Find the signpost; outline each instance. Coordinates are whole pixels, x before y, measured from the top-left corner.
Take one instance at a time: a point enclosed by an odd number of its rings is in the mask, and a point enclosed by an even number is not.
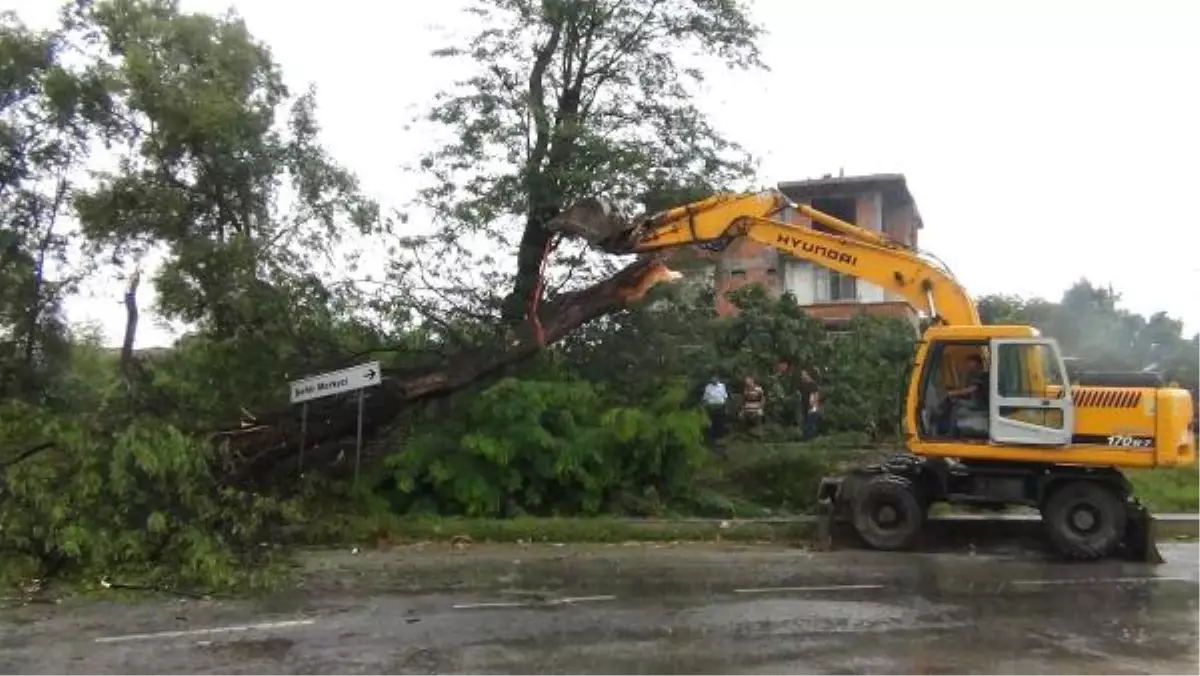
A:
[[[374,361],[351,367],[289,382],[291,404],[302,404],[302,414],[299,465],[302,472],[306,441],[308,402],[317,399],[357,391],[357,425],[355,459],[355,481],[357,482],[359,473],[362,438],[362,425],[364,392],[366,388],[379,385],[382,378],[379,363]]]

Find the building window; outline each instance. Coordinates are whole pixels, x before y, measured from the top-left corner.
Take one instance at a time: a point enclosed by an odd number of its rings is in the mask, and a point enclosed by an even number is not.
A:
[[[857,301],[858,297],[857,288],[857,279],[851,276],[831,271],[828,276],[829,289],[828,294],[830,302],[836,302]]]
[[[853,302],[858,300],[857,278],[825,269],[825,273],[817,277],[818,288],[815,295],[819,299],[828,302]],[[857,224],[857,201],[853,198],[825,198],[812,200],[812,207],[816,209],[848,223]],[[823,231],[828,230],[819,224],[814,224],[815,228]]]
[[[852,276],[838,273],[818,266],[814,278],[814,302],[822,303],[839,302],[859,302],[859,297],[857,283],[857,279]]]

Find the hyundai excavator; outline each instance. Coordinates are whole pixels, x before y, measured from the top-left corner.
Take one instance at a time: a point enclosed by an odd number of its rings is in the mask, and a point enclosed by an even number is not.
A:
[[[803,204],[796,204],[776,189],[753,193],[725,193],[632,220],[623,219],[607,201],[592,198],[571,206],[549,224],[552,230],[585,238],[593,247],[612,254],[650,254],[688,245],[719,252],[737,238],[749,238],[793,257],[870,282],[905,299],[923,316],[925,327],[911,364],[903,420],[905,452],[841,476],[823,478],[817,492],[825,527],[847,525],[870,549],[909,550],[920,540],[931,505],[945,503],[990,506],[1022,505],[1037,508],[1050,543],[1066,558],[1085,561],[1120,554],[1139,560],[1163,561],[1153,542],[1152,519],[1121,470],[1187,465],[1196,461],[1192,397],[1186,389],[1151,385],[1131,387],[1119,382],[1071,383],[1057,342],[1029,325],[982,325],[973,300],[944,265],[880,232],[857,226]],[[661,279],[675,279],[679,274],[668,270]]]

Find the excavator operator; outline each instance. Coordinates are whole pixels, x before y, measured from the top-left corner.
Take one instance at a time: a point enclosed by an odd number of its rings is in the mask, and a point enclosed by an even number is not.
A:
[[[952,422],[952,429],[955,436],[968,438],[987,437],[990,392],[989,375],[981,357],[977,354],[972,354],[967,359],[968,372],[965,376],[963,387],[947,391],[947,403]]]

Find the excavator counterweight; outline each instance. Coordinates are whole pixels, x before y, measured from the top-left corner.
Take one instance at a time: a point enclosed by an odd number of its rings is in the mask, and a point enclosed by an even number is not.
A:
[[[1191,394],[1182,389],[1149,384],[1137,387],[1071,383],[1056,341],[1027,326],[984,326],[973,300],[948,269],[911,248],[770,191],[752,193],[725,193],[635,219],[626,219],[605,199],[584,200],[548,223],[550,229],[584,238],[594,248],[613,254],[651,254],[689,245],[717,249],[736,238],[746,237],[799,259],[867,281],[902,297],[930,323],[918,343],[905,398],[904,430],[906,453],[822,482],[818,498],[831,520],[847,522],[870,547],[888,550],[907,549],[917,542],[931,505],[941,502],[999,507],[1019,504],[1039,509],[1045,533],[1058,552],[1072,559],[1093,559],[1120,553],[1161,562],[1152,538],[1153,520],[1136,499],[1122,469],[1187,465],[1196,461]],[[678,275],[666,270],[654,280],[668,281]],[[789,208],[796,217],[779,218]]]

